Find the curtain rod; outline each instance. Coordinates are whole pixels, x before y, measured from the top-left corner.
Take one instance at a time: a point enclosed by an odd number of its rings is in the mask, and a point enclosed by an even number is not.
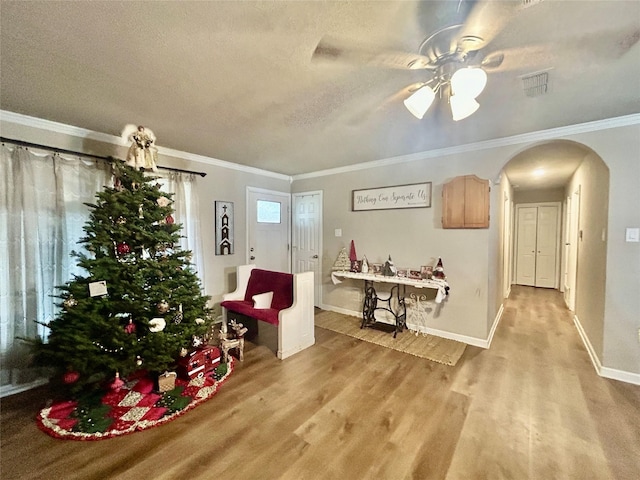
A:
[[[102,156],[80,152],[54,147],[34,143],[20,140],[12,139],[4,137],[0,137],[0,141],[10,143],[21,146],[48,150],[53,152],[58,153],[82,156],[105,161],[109,161],[112,157]],[[183,173],[196,174],[205,177],[207,173],[162,166],[158,165],[157,168],[160,169]]]

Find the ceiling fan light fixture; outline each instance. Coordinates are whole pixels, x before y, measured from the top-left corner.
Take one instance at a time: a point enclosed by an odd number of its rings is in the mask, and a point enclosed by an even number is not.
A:
[[[449,100],[450,100],[450,104],[452,115],[454,121],[458,121],[468,117],[478,110],[479,104],[474,98],[470,98],[465,96],[457,95],[452,95]]]
[[[429,86],[425,85],[416,91],[410,96],[404,100],[404,103],[409,112],[419,119],[422,119],[433,102],[435,98],[435,92]]]
[[[450,81],[451,87],[454,95],[463,96],[474,100],[482,92],[486,85],[487,81],[487,74],[482,68],[463,67],[454,72]]]

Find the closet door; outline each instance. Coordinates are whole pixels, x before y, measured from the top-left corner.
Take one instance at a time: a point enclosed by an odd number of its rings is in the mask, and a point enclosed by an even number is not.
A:
[[[516,284],[547,288],[556,288],[557,282],[558,232],[559,205],[535,205],[530,206],[517,206]]]

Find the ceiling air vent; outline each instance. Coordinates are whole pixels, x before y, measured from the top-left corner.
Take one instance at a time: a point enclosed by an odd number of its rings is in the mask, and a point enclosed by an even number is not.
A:
[[[525,7],[529,7],[542,2],[544,0],[522,0],[522,5]]]
[[[523,82],[523,88],[526,95],[530,97],[534,97],[546,94],[548,90],[548,72],[547,71],[526,75],[521,77]]]

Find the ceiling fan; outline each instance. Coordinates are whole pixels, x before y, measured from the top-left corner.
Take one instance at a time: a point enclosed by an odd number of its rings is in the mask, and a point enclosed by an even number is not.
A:
[[[498,52],[484,55],[483,50],[506,25],[522,3],[513,1],[496,1],[483,0],[475,2],[464,2],[471,5],[471,9],[464,22],[446,26],[438,30],[423,41],[415,54],[411,53],[391,51],[376,52],[369,50],[344,48],[333,40],[324,37],[316,47],[312,59],[338,60],[375,66],[412,70],[429,70],[429,79],[406,87],[401,91],[411,94],[403,100],[406,107],[417,119],[422,119],[437,96],[448,99],[454,121],[458,121],[471,115],[480,107],[476,100],[487,83],[487,71],[498,68],[504,60],[504,54]],[[457,3],[459,9],[464,0]]]

